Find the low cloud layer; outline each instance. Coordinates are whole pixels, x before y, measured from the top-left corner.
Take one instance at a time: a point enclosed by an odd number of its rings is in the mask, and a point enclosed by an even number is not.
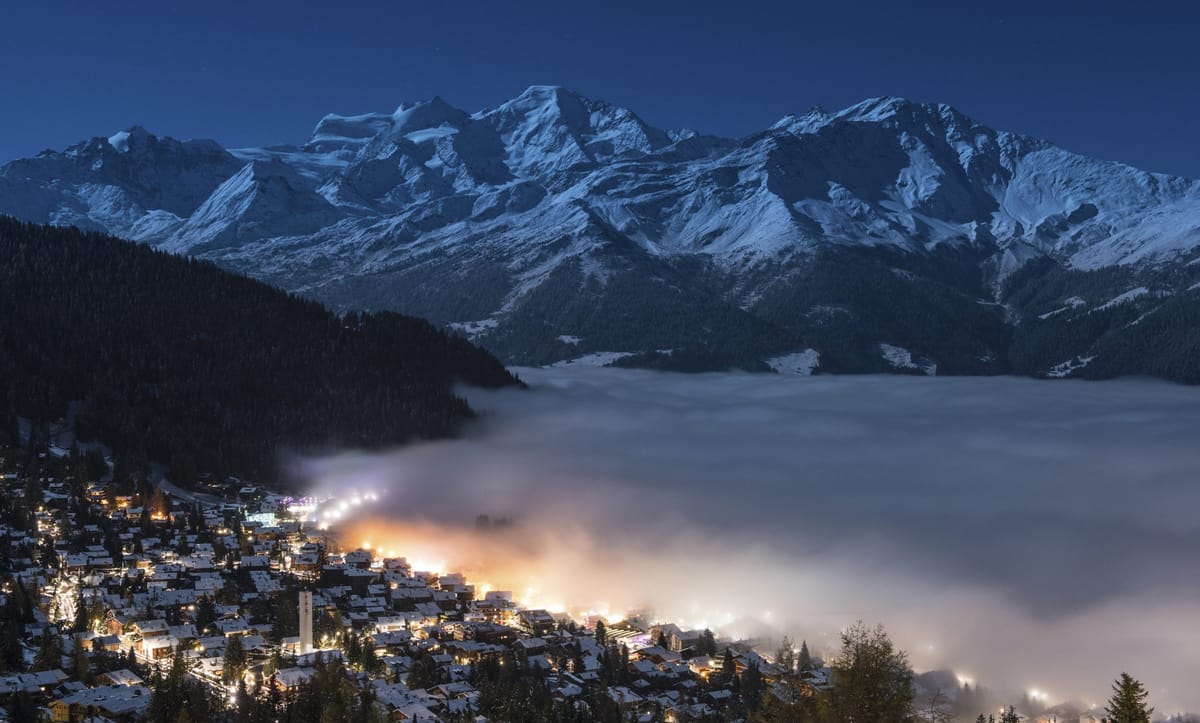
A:
[[[1150,381],[1086,382],[999,378],[835,377],[793,378],[770,375],[669,375],[627,369],[522,370],[531,391],[467,392],[482,418],[461,440],[423,444],[386,454],[348,454],[306,462],[298,469],[315,488],[386,490],[385,498],[347,531],[416,558],[461,568],[549,604],[622,610],[646,604],[660,615],[742,634],[788,631],[825,647],[839,628],[858,619],[884,622],[920,668],[949,667],[994,688],[1047,690],[1055,699],[1101,702],[1111,679],[1124,669],[1144,678],[1161,712],[1200,707],[1193,674],[1200,669],[1200,555],[1196,555],[1200,493],[1200,390]],[[519,524],[511,533],[480,535],[469,528],[476,515],[512,516]]]

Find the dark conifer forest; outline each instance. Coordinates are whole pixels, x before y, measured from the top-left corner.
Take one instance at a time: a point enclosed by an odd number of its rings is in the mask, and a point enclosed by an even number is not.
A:
[[[221,270],[209,263],[173,256],[111,237],[75,229],[25,224],[0,216],[0,437],[49,436],[54,420],[72,419],[78,440],[97,440],[134,459],[165,464],[185,484],[200,471],[266,476],[276,473],[281,451],[314,451],[335,447],[378,447],[415,439],[449,436],[474,412],[452,389],[458,383],[487,387],[521,384],[492,355],[419,319],[391,313],[335,315],[318,304]]]

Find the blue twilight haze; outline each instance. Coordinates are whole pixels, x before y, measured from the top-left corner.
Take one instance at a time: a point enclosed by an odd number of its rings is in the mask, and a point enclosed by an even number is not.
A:
[[[351,3],[254,2],[70,2],[7,3],[0,20],[0,87],[4,88],[0,162],[139,124],[173,137],[213,137],[227,147],[303,141],[323,114],[391,110],[400,103],[439,95],[468,112],[497,104],[532,84],[557,84],[631,108],[655,126],[737,136],[764,128],[785,114],[820,105],[833,110],[870,96],[892,95],[949,103],[988,125],[1048,139],[1076,152],[1126,162],[1144,169],[1200,178],[1200,146],[1193,136],[1200,100],[1194,90],[1200,66],[1193,33],[1200,24],[1200,7],[1193,3],[1052,1],[979,4],[933,0],[926,2],[646,2],[563,3],[540,0],[439,3],[365,0]]]

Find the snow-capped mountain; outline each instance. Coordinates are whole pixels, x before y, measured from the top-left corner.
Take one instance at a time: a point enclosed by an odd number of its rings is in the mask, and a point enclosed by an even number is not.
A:
[[[175,141],[136,128],[0,166],[0,211],[25,219],[93,228],[213,261],[342,308],[393,308],[450,325],[517,363],[550,363],[577,359],[690,368],[725,367],[950,373],[1026,372],[1068,375],[1146,371],[1184,379],[1188,374],[1111,362],[1160,315],[1194,307],[1200,295],[1200,184],[1070,153],[1047,142],[988,128],[946,105],[879,97],[831,114],[816,109],[739,140],[652,128],[631,111],[556,87],[536,86],[495,108],[469,114],[440,99],[402,105],[393,113],[324,117],[304,145],[226,150],[211,141]]]

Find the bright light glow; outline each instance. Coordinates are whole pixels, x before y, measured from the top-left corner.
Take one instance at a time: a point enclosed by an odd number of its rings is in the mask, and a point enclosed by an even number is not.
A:
[[[1173,536],[1194,533],[1184,485],[1160,497],[1141,495],[1144,485],[1195,476],[1200,460],[1187,444],[1200,417],[1194,391],[1115,381],[1102,395],[1066,383],[1049,388],[1020,380],[921,380],[911,383],[832,376],[782,381],[747,375],[671,376],[621,370],[594,374],[535,370],[521,376],[540,388],[537,394],[470,392],[487,425],[452,442],[417,444],[387,454],[342,454],[305,463],[312,488],[338,495],[321,512],[369,489],[388,489],[385,504],[359,506],[349,515],[401,518],[404,529],[424,524],[430,536],[411,546],[373,529],[369,539],[429,568],[432,560],[515,594],[534,586],[541,602],[561,602],[588,610],[649,608],[646,619],[675,622],[685,627],[736,619],[724,636],[766,630],[766,640],[805,639],[816,655],[836,652],[837,630],[861,618],[869,626],[881,620],[918,670],[964,668],[985,687],[1016,701],[1034,677],[1065,700],[1105,695],[1114,648],[1142,661],[1159,709],[1200,709],[1200,689],[1185,682],[1197,636],[1177,621],[1195,619],[1197,598],[1189,580],[1159,586],[1187,555],[1178,546],[1154,545],[1131,556],[1146,573],[1109,586],[1104,541],[1093,536],[1099,520],[1120,521],[1118,539],[1128,538],[1133,510],[1137,530],[1154,524]],[[957,534],[958,529],[989,529],[981,520],[1019,509],[1048,514],[1085,498],[1100,500],[1085,513],[1042,526],[1037,515],[1013,515],[1013,535]],[[514,516],[517,529],[466,534],[479,513]],[[1044,580],[1062,580],[1061,558],[1081,564],[1071,572],[1089,585],[1045,585]],[[931,499],[950,524],[930,526],[924,518]],[[352,522],[343,538],[351,547],[363,536]],[[414,523],[413,515],[460,524]],[[773,610],[773,624],[763,626],[763,609]],[[1147,424],[1116,424],[1122,418],[1145,419]]]
[[[1047,703],[1051,698],[1050,694],[1039,688],[1031,688],[1028,694],[1030,698],[1041,703]]]
[[[706,601],[689,598],[687,606],[652,604],[645,596],[649,580],[684,591],[694,589],[694,581],[708,569],[701,554],[687,564],[676,563],[663,569],[652,559],[599,543],[569,530],[480,530],[472,526],[441,525],[427,521],[350,518],[333,531],[343,539],[362,540],[361,548],[387,549],[389,558],[401,553],[408,560],[413,571],[442,576],[452,572],[464,574],[467,584],[475,585],[477,599],[494,590],[512,590],[521,607],[565,613],[578,620],[603,619],[611,623],[623,620],[634,610],[652,610],[657,618],[695,629],[709,628],[722,635],[739,636],[762,630],[775,619],[771,611],[747,615],[737,610],[746,601],[736,588],[715,591]]]

